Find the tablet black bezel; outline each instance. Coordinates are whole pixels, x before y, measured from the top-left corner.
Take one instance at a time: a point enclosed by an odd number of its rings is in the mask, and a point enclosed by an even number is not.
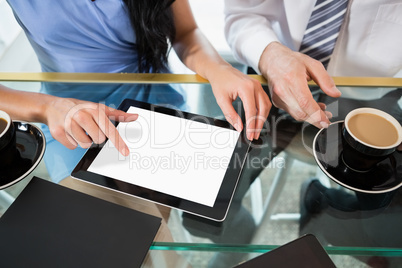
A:
[[[213,207],[207,206],[184,199],[132,184],[88,171],[89,167],[105,143],[91,146],[74,169],[71,176],[75,178],[101,186],[171,207],[179,209],[192,214],[201,216],[216,221],[223,221],[225,218],[230,205],[249,149],[250,143],[246,138],[244,130],[239,137],[233,153]],[[230,129],[234,129],[227,121],[216,119],[209,117],[177,110],[170,108],[129,99],[125,99],[117,109],[126,111],[132,106],[153,111],[173,116],[179,116],[186,119]]]

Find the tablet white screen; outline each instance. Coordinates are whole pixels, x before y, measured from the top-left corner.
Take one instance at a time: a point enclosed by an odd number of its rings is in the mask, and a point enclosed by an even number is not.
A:
[[[129,157],[123,157],[108,140],[87,170],[89,171],[132,184],[212,207],[215,201],[240,133],[234,130],[228,129],[147,110],[135,107],[130,107],[127,113],[136,113],[140,115],[136,121],[128,123],[119,123],[118,131],[130,149]]]

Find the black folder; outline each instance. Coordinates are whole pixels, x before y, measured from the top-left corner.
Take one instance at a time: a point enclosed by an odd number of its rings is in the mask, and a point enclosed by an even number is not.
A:
[[[235,268],[257,268],[261,267],[278,268],[330,268],[337,268],[316,237],[312,234],[306,234],[273,250],[263,254],[234,267]]]
[[[140,267],[161,224],[161,219],[87,195],[42,179],[34,177],[0,219],[0,267],[7,267]]]

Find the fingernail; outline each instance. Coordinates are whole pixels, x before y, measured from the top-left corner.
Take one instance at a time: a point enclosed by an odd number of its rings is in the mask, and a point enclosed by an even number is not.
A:
[[[234,127],[238,132],[241,132],[241,129],[238,123],[236,123],[235,122]]]
[[[329,124],[323,121],[321,121],[320,124],[323,128],[328,128]]]
[[[123,148],[123,154],[124,156],[128,156],[129,154],[129,150],[126,146],[126,148]]]
[[[78,145],[77,141],[76,141],[72,139],[70,140],[73,145],[73,146],[77,147]]]
[[[337,93],[341,94],[340,90],[336,87],[333,87],[333,91]]]
[[[130,114],[129,118],[128,116],[127,119],[129,121],[134,121],[138,119],[139,115],[137,114]]]
[[[247,136],[248,140],[252,141],[253,139],[253,133],[249,132],[247,132]]]

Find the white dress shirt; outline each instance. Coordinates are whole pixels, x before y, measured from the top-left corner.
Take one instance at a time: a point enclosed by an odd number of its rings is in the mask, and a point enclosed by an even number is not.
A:
[[[402,77],[402,0],[349,0],[349,6],[328,67],[329,74],[333,76],[361,76],[384,77]],[[263,51],[268,44],[274,41],[278,41],[295,51],[299,49],[308,21],[316,1],[308,0],[225,0],[225,12],[226,16],[225,35],[236,59],[258,71],[258,63]]]

